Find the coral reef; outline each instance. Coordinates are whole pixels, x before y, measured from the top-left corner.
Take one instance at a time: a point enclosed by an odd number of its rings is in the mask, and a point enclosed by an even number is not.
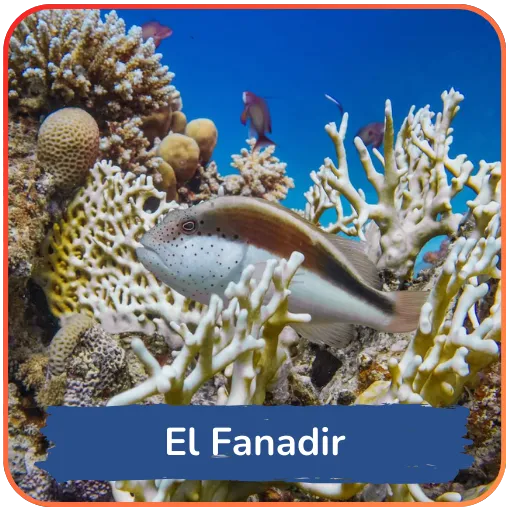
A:
[[[426,252],[423,257],[423,261],[429,264],[436,265],[440,264],[444,261],[448,254],[450,243],[449,239],[447,238],[441,241],[441,243],[438,250]]]
[[[286,175],[286,165],[273,155],[276,146],[271,145],[262,150],[253,150],[256,139],[248,139],[247,142],[249,149],[242,149],[240,155],[233,155],[231,166],[238,170],[240,174],[226,177],[224,182],[225,194],[232,195],[244,195],[263,198],[272,201],[279,201],[285,199],[289,189],[294,188],[294,183],[292,179]]]
[[[90,317],[79,314],[69,315],[63,326],[53,338],[48,350],[49,358],[49,373],[52,375],[61,375],[65,370],[67,362],[72,354],[80,339],[80,335],[86,330],[93,326],[94,321]]]
[[[156,155],[156,147],[150,148],[150,142],[143,132],[143,121],[140,117],[136,116],[123,121],[109,121],[103,130],[103,135],[100,140],[100,159],[107,160],[120,167],[125,171],[137,174],[155,174],[160,164],[164,161]]]
[[[328,157],[318,172],[312,172],[311,177],[314,184],[305,195],[307,202],[304,216],[317,225],[324,212],[329,209],[335,209],[337,219],[324,228],[329,232],[342,232],[349,235],[358,236],[365,241],[368,234],[368,247],[372,258],[380,269],[391,268],[400,278],[409,279],[413,273],[415,259],[425,244],[434,237],[441,235],[452,235],[456,233],[464,216],[452,210],[451,200],[466,186],[479,194],[481,180],[489,174],[499,170],[499,162],[489,164],[481,160],[479,171],[473,176],[474,165],[463,154],[451,159],[449,153],[453,138],[451,124],[464,97],[453,89],[442,94],[443,111],[435,116],[427,106],[414,113],[415,107],[411,109],[395,140],[391,105],[390,101],[386,101],[384,155],[374,148],[374,154],[384,169],[383,175],[375,169],[370,155],[362,140],[356,136],[354,142],[364,169],[378,196],[378,204],[368,204],[363,191],[355,189],[350,179],[345,149],[343,143],[347,129],[348,115],[344,114],[339,130],[334,123],[327,125],[326,130],[335,145],[338,167]],[[342,196],[351,204],[350,214],[346,215],[341,200]]]
[[[206,165],[211,158],[214,149],[217,143],[218,137],[218,131],[213,121],[209,119],[200,118],[190,121],[186,127],[185,132],[186,135],[192,138],[197,142],[200,152],[199,157],[201,165]]]
[[[182,134],[168,134],[161,142],[158,146],[157,155],[170,165],[173,169],[178,183],[182,184],[191,179],[194,175],[197,169],[199,162],[199,147],[196,141],[192,138]]]
[[[143,117],[141,127],[144,135],[152,146],[156,138],[162,139],[170,132],[172,121],[172,110],[170,106],[163,106],[149,115]]]
[[[310,316],[306,314],[290,314],[287,308],[288,287],[295,273],[304,260],[303,254],[293,253],[289,260],[269,261],[261,278],[257,283],[254,278],[254,266],[249,266],[244,270],[238,283],[230,283],[225,292],[228,301],[227,305],[214,295],[195,332],[191,332],[186,325],[170,322],[171,327],[182,337],[183,345],[170,365],[162,366],[139,339],[132,340],[132,349],[149,373],[149,378],[136,386],[111,398],[108,405],[114,406],[138,403],[157,393],[163,395],[165,403],[174,405],[189,404],[200,387],[217,373],[224,371],[228,381],[218,389],[218,405],[262,404],[268,387],[284,362],[289,357],[287,337],[281,334],[287,324],[298,322],[309,322]],[[180,499],[209,500],[234,499],[239,489],[245,497],[258,491],[258,484],[233,483],[226,481],[184,481],[165,480],[161,481],[118,481],[114,484],[113,493],[117,501],[126,500],[126,493],[132,493],[135,500],[167,501]],[[274,290],[268,295],[269,284],[273,284]]]
[[[253,150],[256,140],[251,138],[247,142],[249,149],[242,149],[240,155],[233,155],[231,166],[239,170],[240,174],[234,174],[223,176],[219,175],[217,165],[212,161],[205,167],[199,166],[195,175],[184,187],[178,189],[181,201],[191,204],[206,200],[217,195],[244,195],[264,198],[271,201],[277,201],[285,199],[289,189],[294,188],[294,180],[286,175],[286,165],[274,156],[275,146],[271,145],[264,149]]]
[[[174,110],[181,109],[179,94],[171,84],[173,77],[166,66],[160,66],[161,55],[155,53],[155,47],[152,41],[143,42],[141,27],[133,27],[126,34],[124,21],[113,11],[107,13],[103,22],[99,10],[80,10],[46,9],[29,15],[16,27],[9,42],[9,53],[8,92],[10,108],[34,114],[53,110],[63,106],[82,106],[93,112],[95,117],[119,121],[150,113],[154,109],[174,104]]]
[[[165,193],[155,190],[151,177],[144,175],[137,177],[132,173],[125,174],[117,167],[103,161],[96,164],[89,174],[85,186],[78,191],[66,210],[63,219],[54,225],[43,246],[44,259],[37,274],[37,281],[43,287],[52,313],[57,317],[75,313],[82,313],[93,317],[106,331],[115,332],[139,331],[149,334],[157,332],[169,338],[175,337],[165,323],[174,320],[190,323],[197,322],[201,313],[199,307],[160,283],[136,260],[135,249],[142,234],[155,225],[158,219],[174,206],[165,202]]]
[[[477,172],[464,154],[451,158],[452,122],[464,97],[453,89],[442,94],[443,111],[435,115],[428,106],[416,111],[413,106],[395,137],[390,101],[386,101],[384,154],[372,149],[383,171],[375,169],[371,154],[358,136],[354,141],[363,168],[378,197],[378,203],[367,203],[365,194],[352,183],[344,147],[348,116],[345,112],[339,129],[333,122],[325,127],[336,149],[336,164],[328,158],[318,172],[312,172],[304,217],[328,232],[357,236],[381,271],[385,289],[431,290],[416,333],[388,334],[357,326],[356,339],[341,350],[304,343],[289,324],[309,321],[308,315],[288,313],[289,282],[305,259],[295,251],[289,260],[268,261],[262,279],[254,278],[254,267],[247,267],[238,281],[227,286],[225,301],[213,295],[208,308],[188,300],[161,283],[136,260],[140,237],[170,211],[224,194],[254,196],[273,201],[283,200],[294,184],[272,146],[254,151],[255,138],[231,160],[237,174],[221,176],[211,158],[219,136],[213,120],[197,119],[187,123],[179,93],[172,84],[174,75],[161,63],[152,40],[143,43],[141,28],[134,27],[126,34],[125,23],[112,11],[101,20],[99,10],[45,10],[30,15],[17,26],[9,43],[9,467],[18,485],[35,499],[49,501],[223,501],[276,500],[434,501],[459,501],[477,497],[495,477],[500,467],[500,368],[499,357],[501,289],[500,164],[481,161]],[[39,431],[45,421],[45,407],[52,405],[87,406],[164,403],[173,404],[378,404],[383,402],[470,406],[468,433],[476,463],[450,483],[439,485],[295,484],[173,480],[75,481],[59,484],[33,465],[46,455],[48,443]],[[449,236],[449,245],[428,256],[431,267],[412,278],[415,259],[429,239],[442,235]],[[466,216],[452,208],[452,199],[466,188],[473,192]],[[55,187],[65,192],[80,187],[68,203],[53,198]],[[34,275],[47,297],[48,310],[30,279]],[[334,210],[337,218],[325,227],[321,223],[327,210]],[[39,122],[48,114],[38,134]],[[55,333],[56,318],[62,327]]]
[[[187,123],[186,115],[182,111],[178,110],[173,112],[171,120],[170,130],[174,133],[184,133]]]
[[[45,235],[50,219],[48,205],[54,190],[54,185],[51,178],[42,172],[36,161],[36,155],[38,122],[28,118],[15,118],[9,114],[8,132],[9,136],[8,157],[8,179],[9,191],[8,196],[9,236],[9,277],[14,277],[23,280],[30,276],[38,247]]]
[[[59,190],[70,191],[82,184],[88,171],[94,164],[97,158],[99,150],[99,129],[97,123],[90,114],[80,108],[63,108],[49,115],[44,121],[39,129],[37,147],[37,158],[42,168],[52,175],[55,183]]]

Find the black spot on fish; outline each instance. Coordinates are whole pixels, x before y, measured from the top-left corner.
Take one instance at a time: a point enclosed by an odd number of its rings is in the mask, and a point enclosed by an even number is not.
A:
[[[239,237],[236,233],[233,237],[236,241]]]

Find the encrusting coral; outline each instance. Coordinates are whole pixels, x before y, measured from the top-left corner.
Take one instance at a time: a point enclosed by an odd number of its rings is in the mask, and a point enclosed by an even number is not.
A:
[[[82,184],[88,171],[94,164],[97,158],[99,150],[99,129],[97,123],[90,114],[80,108],[63,108],[49,115],[42,124],[39,130],[37,145],[37,158],[42,168],[52,175],[59,190],[70,191]]]
[[[118,121],[149,113],[155,109],[174,104],[174,110],[180,109],[179,94],[171,84],[174,75],[166,67],[160,65],[161,54],[155,54],[155,46],[152,40],[143,43],[141,27],[132,27],[127,34],[124,21],[113,11],[107,13],[103,22],[99,10],[85,10],[45,9],[29,15],[17,25],[9,42],[9,56],[8,87],[9,107],[34,114],[69,105],[75,106],[80,105],[93,112],[95,117]]]
[[[339,130],[334,123],[328,124],[326,130],[335,145],[338,167],[328,157],[318,172],[312,172],[311,177],[314,184],[305,195],[308,201],[305,211],[305,217],[317,225],[327,209],[336,210],[336,220],[324,228],[329,232],[341,232],[367,240],[370,255],[380,269],[392,269],[401,279],[408,279],[412,275],[416,257],[427,242],[435,236],[455,234],[463,218],[462,214],[453,211],[451,200],[466,187],[478,193],[482,179],[500,166],[498,162],[489,164],[481,160],[479,171],[473,176],[474,167],[464,154],[450,159],[449,152],[453,140],[451,122],[459,110],[459,104],[465,97],[453,89],[442,94],[443,111],[435,116],[427,106],[414,113],[416,107],[412,107],[395,139],[391,105],[390,101],[386,102],[385,119],[384,155],[374,148],[373,153],[384,169],[384,175],[375,169],[367,148],[359,137],[353,139],[363,167],[378,196],[378,204],[368,204],[364,192],[355,188],[350,180],[344,142],[349,114],[344,114]],[[351,204],[350,214],[345,214],[342,196]]]
[[[103,161],[94,166],[90,172],[85,186],[78,191],[65,212],[63,219],[54,225],[43,246],[43,262],[37,274],[37,280],[44,289],[52,314],[59,317],[75,313],[83,313],[96,319],[106,331],[114,332],[141,331],[147,334],[157,332],[167,337],[174,336],[164,322],[176,319],[190,323],[199,321],[200,308],[159,282],[137,261],[135,250],[143,233],[155,225],[158,218],[175,206],[165,202],[165,193],[155,190],[151,177],[144,175],[136,176],[132,173],[125,174],[117,167]]]

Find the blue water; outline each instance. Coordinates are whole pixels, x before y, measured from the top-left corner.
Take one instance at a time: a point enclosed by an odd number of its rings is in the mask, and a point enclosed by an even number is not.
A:
[[[334,157],[333,145],[324,130],[326,122],[339,120],[338,108],[323,97],[325,93],[335,96],[350,114],[346,145],[353,184],[364,189],[370,201],[375,202],[376,196],[366,178],[355,152],[353,137],[360,127],[372,121],[383,121],[384,99],[392,99],[396,127],[400,126],[411,105],[421,107],[429,103],[434,111],[441,111],[440,92],[453,86],[466,96],[454,124],[455,138],[451,154],[466,153],[475,165],[482,159],[493,161],[500,159],[500,44],[493,27],[483,18],[472,12],[457,10],[159,10],[118,10],[129,27],[154,19],[173,28],[173,35],[162,42],[158,49],[163,55],[163,61],[176,75],[174,83],[182,94],[185,112],[188,118],[209,117],[218,127],[219,139],[214,158],[222,175],[234,172],[230,167],[230,156],[244,147],[248,132],[238,119],[242,110],[242,92],[248,90],[268,98],[273,124],[272,138],[278,145],[275,155],[288,164],[287,171],[297,184],[283,204],[296,208],[304,208],[304,193],[310,184],[309,172],[319,168],[325,156]],[[463,193],[454,204],[462,212],[471,193]],[[437,248],[441,239],[434,239],[430,249]]]

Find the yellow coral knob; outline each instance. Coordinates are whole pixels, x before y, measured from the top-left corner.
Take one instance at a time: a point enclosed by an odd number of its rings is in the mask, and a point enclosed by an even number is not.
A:
[[[195,140],[187,136],[180,134],[170,134],[164,138],[158,147],[158,155],[172,167],[176,176],[178,183],[182,184],[192,178],[196,171],[199,163],[199,147]]]
[[[198,144],[200,151],[200,159],[203,164],[207,163],[211,158],[214,149],[217,143],[218,135],[217,129],[213,121],[205,118],[193,119],[187,126],[185,131],[186,135],[194,139]]]
[[[99,150],[99,128],[93,117],[84,110],[77,108],[63,108],[49,115],[40,127],[37,146],[37,158],[43,169],[53,175],[55,183],[60,190],[69,191],[81,185],[84,181],[89,169],[93,166],[97,158]]]
[[[183,112],[179,111],[175,111],[172,113],[171,124],[171,128],[170,128],[173,133],[184,133],[187,123],[186,115]]]

